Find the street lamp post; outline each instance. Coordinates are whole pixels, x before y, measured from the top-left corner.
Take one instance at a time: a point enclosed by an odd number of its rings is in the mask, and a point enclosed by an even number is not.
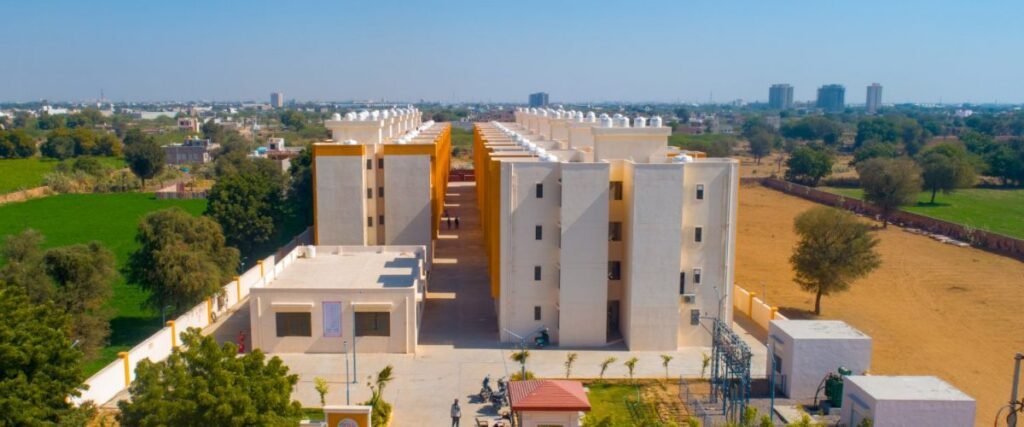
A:
[[[346,375],[346,405],[350,405],[350,377],[348,357],[348,344],[346,339],[344,342],[345,363],[346,367],[345,371]]]
[[[1016,427],[1017,423],[1017,411],[1019,410],[1018,395],[1018,385],[1020,374],[1021,362],[1024,358],[1024,354],[1018,353],[1014,356],[1015,362],[1015,367],[1011,392],[1010,407],[1010,412],[1007,417],[1007,427]]]

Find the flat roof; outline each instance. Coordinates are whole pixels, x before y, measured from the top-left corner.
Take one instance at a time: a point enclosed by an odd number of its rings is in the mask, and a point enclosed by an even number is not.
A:
[[[368,289],[405,288],[413,286],[420,275],[420,264],[423,256],[412,250],[390,250],[385,247],[380,252],[371,247],[359,247],[317,246],[315,258],[304,257],[298,258],[273,280],[268,287],[274,289]]]
[[[857,375],[844,377],[844,381],[849,381],[862,389],[876,400],[924,400],[947,401],[975,401],[971,397],[948,383],[934,376],[882,376]]]
[[[870,337],[842,321],[836,320],[773,320],[771,323],[776,326],[782,331],[794,339],[870,339]]]

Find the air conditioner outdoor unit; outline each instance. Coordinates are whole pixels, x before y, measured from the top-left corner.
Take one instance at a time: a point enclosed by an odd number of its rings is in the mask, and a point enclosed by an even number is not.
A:
[[[686,303],[690,304],[695,303],[696,297],[695,295],[691,294],[685,294],[681,297],[683,297],[683,302]]]

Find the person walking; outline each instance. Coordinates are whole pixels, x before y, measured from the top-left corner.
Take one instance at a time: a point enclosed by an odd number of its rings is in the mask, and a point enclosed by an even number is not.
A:
[[[457,215],[455,218],[455,228],[458,229],[459,229],[459,218]]]
[[[456,398],[451,406],[450,414],[452,421],[451,427],[458,427],[461,416],[461,410],[458,399]]]
[[[451,217],[447,217],[446,220],[446,226],[450,231],[452,224],[452,219]]]

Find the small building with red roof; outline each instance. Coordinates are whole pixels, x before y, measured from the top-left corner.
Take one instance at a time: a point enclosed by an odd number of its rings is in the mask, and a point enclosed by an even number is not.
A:
[[[579,381],[565,380],[529,380],[527,381],[514,381],[509,384],[509,400],[511,409],[519,421],[518,425],[524,427],[552,426],[565,427],[578,427],[582,412],[588,412],[591,408],[585,389]]]

